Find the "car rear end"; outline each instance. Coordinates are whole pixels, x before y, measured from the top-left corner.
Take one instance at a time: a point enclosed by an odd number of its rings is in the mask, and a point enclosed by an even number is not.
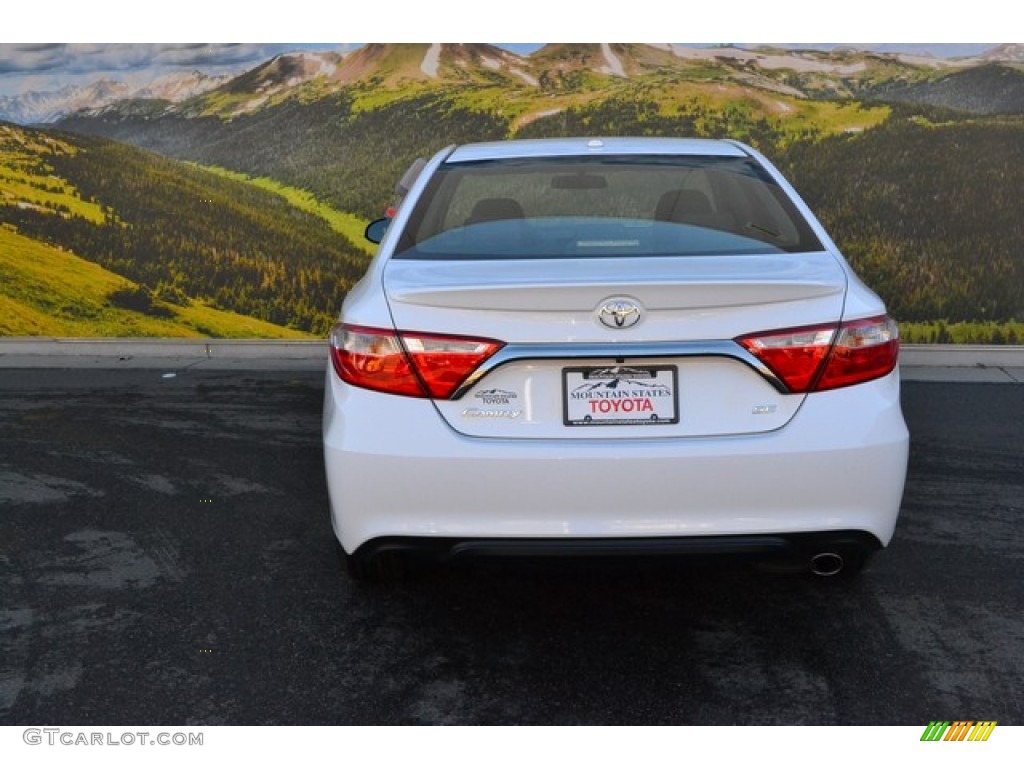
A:
[[[909,441],[899,406],[898,335],[880,300],[857,279],[808,209],[767,161],[742,144],[708,141],[581,139],[475,145],[442,151],[426,166],[402,204],[365,279],[351,293],[333,330],[324,417],[324,446],[334,528],[347,555],[367,563],[379,554],[417,548],[442,558],[481,554],[678,554],[708,552],[778,554],[831,573],[891,540],[902,495]]]

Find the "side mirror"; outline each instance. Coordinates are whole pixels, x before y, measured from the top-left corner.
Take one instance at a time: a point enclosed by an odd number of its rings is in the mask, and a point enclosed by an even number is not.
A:
[[[376,244],[380,243],[390,223],[391,219],[386,217],[373,220],[366,228],[364,234],[365,238],[369,241]]]

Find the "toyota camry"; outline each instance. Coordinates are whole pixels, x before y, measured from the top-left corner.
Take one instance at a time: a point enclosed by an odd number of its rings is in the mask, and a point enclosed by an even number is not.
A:
[[[380,244],[365,276],[348,295],[330,335],[323,423],[323,440],[332,522],[342,558],[354,578],[386,574],[416,554],[441,562],[481,556],[641,556],[744,555],[825,576],[854,573],[893,537],[906,475],[909,436],[899,407],[898,330],[879,297],[860,281],[805,203],[767,159],[748,146],[730,140],[583,138],[494,142],[445,148],[407,173],[393,215],[369,225],[366,237]]]

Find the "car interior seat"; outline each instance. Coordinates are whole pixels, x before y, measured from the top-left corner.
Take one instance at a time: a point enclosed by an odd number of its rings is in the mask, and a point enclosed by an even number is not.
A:
[[[511,198],[483,198],[475,204],[469,216],[465,221],[466,225],[476,224],[493,221],[524,218],[524,212],[522,206],[515,200]]]
[[[733,217],[725,213],[716,212],[706,194],[700,190],[690,189],[677,189],[662,194],[657,205],[654,218],[658,221],[681,223],[721,230],[734,230]]]

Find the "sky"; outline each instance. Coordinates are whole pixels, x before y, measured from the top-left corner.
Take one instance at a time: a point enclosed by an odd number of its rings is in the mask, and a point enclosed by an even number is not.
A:
[[[858,0],[855,12],[821,11],[828,6],[811,0],[731,0],[726,13],[716,4],[693,5],[675,0],[604,0],[600,4],[543,0],[507,0],[502,4],[482,5],[476,0],[436,0],[432,3],[392,0],[373,11],[352,11],[352,4],[306,0],[267,8],[289,8],[289,13],[249,13],[241,16],[230,8],[218,10],[207,0],[178,0],[172,5],[152,5],[140,13],[139,3],[120,0],[50,0],[45,15],[32,3],[5,7],[0,52],[0,97],[35,91],[51,91],[70,84],[84,85],[103,78],[140,86],[172,71],[197,69],[210,75],[241,72],[288,50],[351,50],[358,40],[380,42],[480,42],[499,30],[506,39],[582,42],[616,41],[657,42],[667,38],[688,44],[767,43],[820,47],[873,38],[883,29],[887,39],[929,48],[933,55],[971,55],[1003,41],[998,14],[985,14],[985,6],[1000,0],[971,0],[972,14],[932,12],[924,19],[919,12],[893,13],[891,0]],[[158,42],[162,40],[214,39],[252,41],[227,44]],[[527,54],[541,43],[499,43],[503,47]],[[292,40],[300,42],[267,44],[265,40]],[[301,42],[331,38],[348,42]],[[33,42],[42,40],[63,40],[57,43]]]
[[[55,90],[67,85],[83,85],[103,79],[116,80],[131,85],[142,85],[170,72],[198,70],[208,75],[228,74],[244,71],[282,52],[299,48],[310,50],[348,50],[353,44],[261,44],[257,43],[223,44],[198,43],[182,44],[167,43],[145,44],[132,43],[96,44],[55,43],[39,44],[20,44],[0,43],[0,96],[9,96],[31,91],[44,92]]]

